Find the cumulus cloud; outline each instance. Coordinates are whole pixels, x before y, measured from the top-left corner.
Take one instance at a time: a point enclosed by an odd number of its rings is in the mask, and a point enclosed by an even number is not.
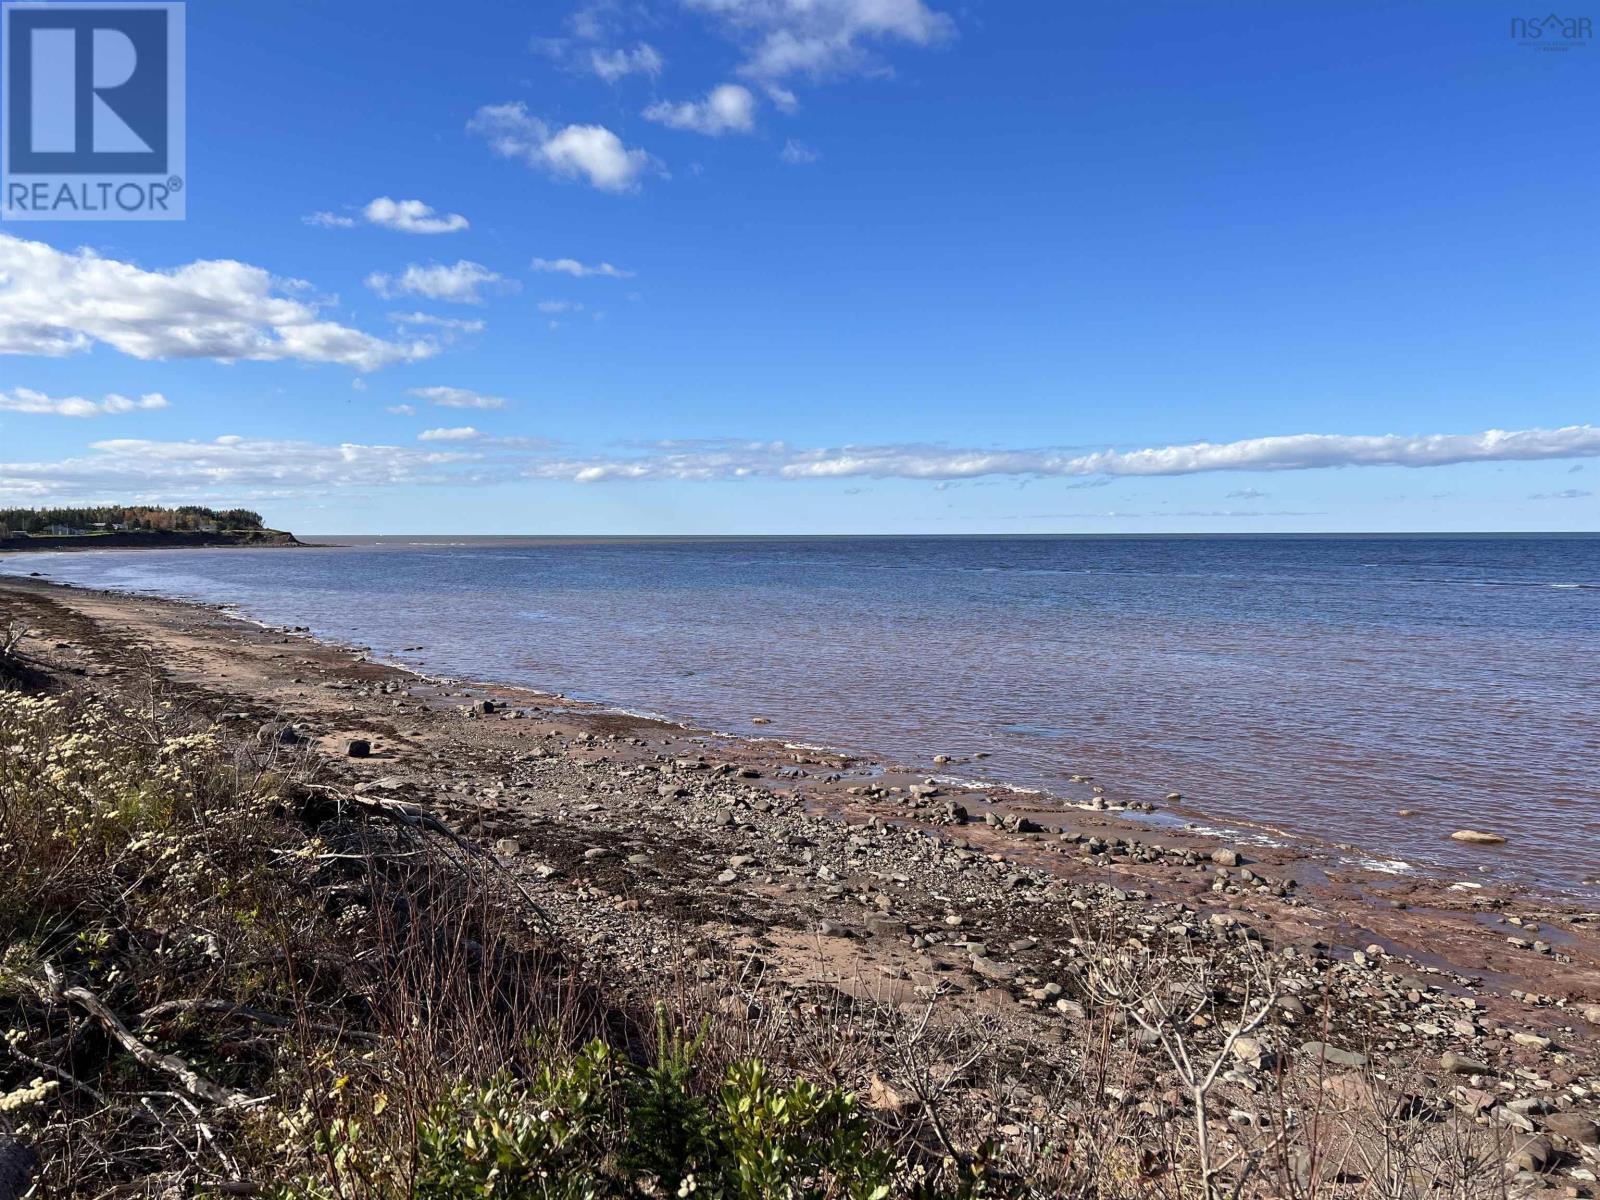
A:
[[[518,285],[479,263],[461,259],[453,265],[433,264],[422,266],[411,263],[399,277],[379,272],[370,273],[365,282],[367,286],[386,299],[402,295],[418,295],[437,300],[478,305],[485,301],[481,290],[490,286],[498,290],[516,290]]]
[[[658,51],[647,43],[638,42],[631,49],[625,48],[606,49],[590,48],[586,63],[591,71],[609,84],[631,74],[641,74],[654,78],[659,75],[664,65],[664,60]]]
[[[415,234],[439,234],[461,231],[470,227],[467,218],[460,214],[441,214],[422,201],[413,199],[395,200],[385,196],[373,199],[362,211],[368,223],[400,232]]]
[[[370,201],[361,211],[361,218],[371,225],[409,234],[440,234],[460,231],[469,228],[469,221],[463,215],[437,213],[430,205],[415,199],[397,200],[384,196]],[[303,218],[304,223],[317,227],[347,229],[359,224],[356,217],[323,211]]]
[[[468,389],[445,386],[430,386],[409,389],[407,394],[439,406],[457,408],[498,409],[505,407],[507,402],[504,398],[478,393]]]
[[[340,364],[364,371],[430,356],[438,347],[429,341],[391,342],[322,318],[317,305],[279,294],[305,286],[275,277],[261,268],[233,260],[201,260],[167,270],[152,271],[84,249],[66,252],[41,243],[0,234],[0,354],[28,354],[57,357],[86,352],[99,342],[138,359],[211,358],[226,362],[291,360]]]
[[[635,272],[618,268],[608,262],[589,265],[571,258],[560,258],[556,259],[534,258],[531,263],[531,269],[537,272],[566,274],[575,278],[596,277],[604,277],[622,279],[632,278]]]
[[[655,161],[645,150],[627,148],[616,134],[604,126],[570,124],[557,130],[528,112],[524,102],[482,106],[467,125],[469,131],[485,138],[494,152],[563,178],[582,178],[600,191],[623,192],[634,190],[643,175],[656,167]]]
[[[415,415],[416,410],[412,405],[406,404],[399,404],[386,407],[386,412],[393,415],[410,416]]]
[[[740,72],[750,78],[775,82],[798,74],[818,78],[877,69],[879,65],[872,51],[873,45],[895,42],[928,47],[954,34],[954,24],[948,15],[931,9],[921,0],[683,0],[689,6],[717,20],[745,49],[746,58]]]
[[[752,132],[755,127],[756,100],[750,90],[738,84],[722,84],[712,89],[702,100],[675,102],[660,101],[647,107],[642,114],[645,118],[675,129],[716,136],[731,132]]]
[[[10,392],[0,391],[0,412],[9,412],[82,418],[139,411],[159,410],[169,407],[165,397],[159,393],[148,393],[135,399],[114,393],[108,394],[99,402],[80,397],[53,398],[43,393],[27,388],[16,388]]]
[[[478,430],[470,426],[448,428],[436,428],[423,431],[417,435],[419,441],[429,442],[444,441],[468,441],[477,439],[481,436]]]
[[[820,153],[811,147],[790,137],[786,142],[779,155],[780,160],[791,165],[802,165],[816,162],[821,158]]]

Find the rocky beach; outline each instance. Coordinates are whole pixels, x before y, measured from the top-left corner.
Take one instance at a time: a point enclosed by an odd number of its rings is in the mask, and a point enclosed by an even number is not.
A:
[[[260,626],[210,608],[8,577],[0,583],[0,616],[26,631],[19,648],[40,670],[72,687],[115,692],[155,672],[222,738],[316,764],[316,777],[367,800],[429,817],[497,864],[587,960],[645,1000],[674,985],[719,987],[728,1012],[776,1007],[825,1014],[859,1050],[854,1083],[892,1109],[916,1090],[894,1080],[893,1027],[908,1018],[980,1041],[995,1078],[961,1081],[1001,1142],[1042,1138],[1057,1116],[1049,1085],[1092,1029],[1142,1063],[1110,1103],[1150,1120],[1174,1120],[1189,1099],[1163,1050],[1168,1030],[1135,1018],[1099,1019],[1137,986],[1205,987],[1243,1001],[1270,995],[1272,1010],[1246,1033],[1198,1013],[1179,1031],[1222,1060],[1206,1102],[1218,1137],[1246,1151],[1284,1145],[1284,1079],[1339,1110],[1465,1124],[1488,1137],[1518,1192],[1594,1195],[1600,1098],[1600,914],[1581,905],[1468,879],[1398,877],[1313,853],[1221,843],[1174,819],[1159,825],[1103,796],[1080,803],[948,781],[976,764],[936,760],[919,769],[750,737],[705,732],[490,682],[427,678],[289,628]],[[1382,1122],[1349,1126],[1340,1149],[1297,1143],[1294,1171],[1356,1174],[1351,1155],[1372,1155]],[[1188,816],[1176,795],[1162,808]]]

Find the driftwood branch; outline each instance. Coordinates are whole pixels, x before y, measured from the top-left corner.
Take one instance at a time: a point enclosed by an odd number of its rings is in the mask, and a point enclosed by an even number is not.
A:
[[[160,1053],[135,1037],[122,1020],[94,993],[81,986],[63,987],[58,971],[46,964],[46,982],[28,981],[35,992],[48,1003],[71,1003],[82,1009],[97,1021],[108,1034],[144,1067],[174,1077],[190,1094],[211,1104],[226,1108],[239,1108],[255,1103],[250,1097],[207,1080],[176,1055]]]
[[[526,902],[532,912],[550,929],[557,927],[548,913],[518,877],[493,855],[483,848],[467,842],[436,817],[415,803],[376,796],[361,795],[327,785],[302,784],[306,790],[326,795],[356,810],[408,828],[426,830],[443,838],[459,849],[465,857],[483,857],[500,869]]]
[[[377,1035],[364,1031],[321,1022],[301,1021],[220,999],[199,998],[163,1001],[140,1013],[138,1024],[144,1026],[175,1016],[195,1012],[213,1013],[279,1029],[305,1030],[330,1036],[368,1042],[378,1041]]]

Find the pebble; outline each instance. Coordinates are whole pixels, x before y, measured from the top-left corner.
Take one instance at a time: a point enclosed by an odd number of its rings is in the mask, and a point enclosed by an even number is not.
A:
[[[1507,840],[1504,836],[1493,833],[1467,829],[1463,829],[1450,834],[1451,839],[1465,843],[1479,845],[1495,845],[1504,844]]]

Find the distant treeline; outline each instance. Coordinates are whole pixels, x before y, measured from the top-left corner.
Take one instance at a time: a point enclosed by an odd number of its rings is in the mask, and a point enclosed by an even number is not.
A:
[[[262,529],[262,516],[256,512],[240,508],[221,510],[192,505],[173,508],[153,506],[105,506],[70,508],[0,509],[0,533],[59,534],[130,530],[145,531],[216,531]]]

